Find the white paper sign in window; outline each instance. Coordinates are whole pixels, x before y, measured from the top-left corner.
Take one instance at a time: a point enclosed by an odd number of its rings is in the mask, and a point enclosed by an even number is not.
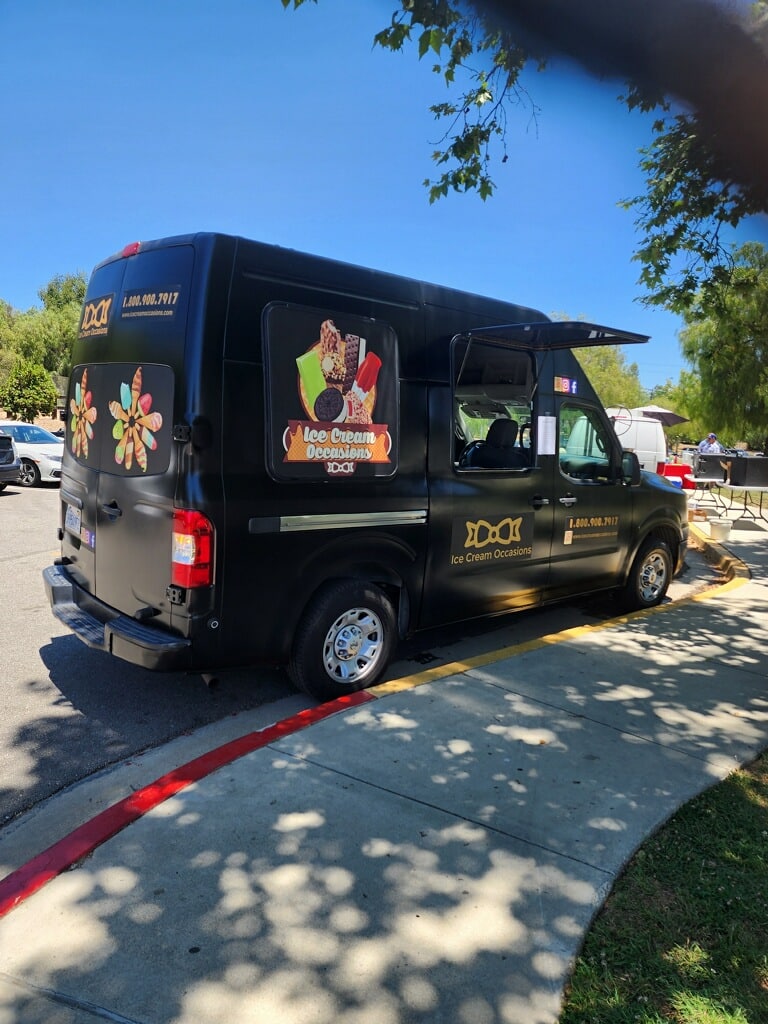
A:
[[[556,454],[556,440],[557,436],[556,421],[556,417],[547,415],[537,417],[537,446],[539,455],[552,455]]]

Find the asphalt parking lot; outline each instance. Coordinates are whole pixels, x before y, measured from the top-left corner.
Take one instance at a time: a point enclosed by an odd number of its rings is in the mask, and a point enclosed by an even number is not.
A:
[[[266,667],[222,672],[218,688],[207,688],[199,675],[150,673],[84,647],[49,611],[41,580],[42,569],[58,555],[59,491],[55,485],[29,489],[9,488],[0,495],[0,511],[8,540],[0,559],[8,586],[4,610],[5,709],[0,725],[0,822],[7,821],[45,798],[102,769],[218,721],[289,699],[294,707],[297,696],[282,670]],[[609,596],[599,596],[591,599],[422,633],[404,641],[385,678],[395,679],[590,623],[602,621],[614,614]],[[718,573],[695,547],[690,547],[685,571],[673,583],[669,595],[675,599],[718,582]],[[311,699],[301,698],[305,707],[313,705]]]

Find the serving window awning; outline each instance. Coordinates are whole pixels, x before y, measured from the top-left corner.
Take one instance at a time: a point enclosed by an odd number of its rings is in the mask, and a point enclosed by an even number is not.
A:
[[[651,336],[580,321],[543,321],[545,322],[511,324],[473,329],[465,336],[469,341],[484,340],[513,346],[531,351],[538,351],[614,345],[646,343]]]

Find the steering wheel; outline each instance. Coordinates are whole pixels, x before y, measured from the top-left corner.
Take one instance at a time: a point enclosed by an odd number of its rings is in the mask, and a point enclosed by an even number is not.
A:
[[[464,450],[461,455],[459,461],[459,466],[464,468],[469,466],[469,460],[474,453],[485,445],[485,441],[481,440],[473,440]]]

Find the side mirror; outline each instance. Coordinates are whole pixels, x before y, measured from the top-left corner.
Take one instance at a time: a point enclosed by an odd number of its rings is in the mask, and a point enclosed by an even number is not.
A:
[[[629,452],[625,451],[622,455],[622,475],[625,482],[632,486],[638,485],[641,481],[641,470],[639,460],[636,452]]]

